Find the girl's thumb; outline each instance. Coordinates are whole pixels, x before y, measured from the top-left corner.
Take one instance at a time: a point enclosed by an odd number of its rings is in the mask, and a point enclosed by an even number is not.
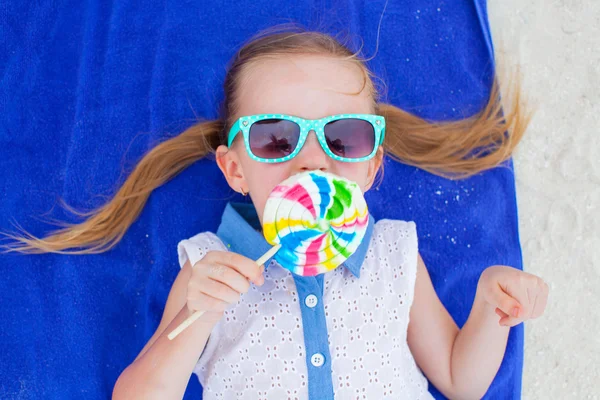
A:
[[[497,287],[490,296],[495,304],[494,305],[502,311],[509,316],[517,318],[520,316],[521,306],[519,302],[505,292],[499,287]]]
[[[260,271],[260,275],[256,278],[252,280],[253,283],[258,286],[262,286],[264,283],[264,274],[265,268],[264,264],[260,266],[259,271]]]

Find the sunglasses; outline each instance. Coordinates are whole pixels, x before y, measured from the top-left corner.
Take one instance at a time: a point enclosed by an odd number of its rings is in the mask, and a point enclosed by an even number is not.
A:
[[[310,131],[314,130],[321,146],[327,155],[336,160],[344,162],[359,162],[371,159],[377,152],[378,147],[383,144],[385,129],[385,120],[383,116],[367,114],[345,114],[335,115],[315,120],[309,120],[293,116],[278,114],[262,114],[241,117],[231,127],[228,138],[229,148],[237,135],[241,131],[243,135],[246,149],[251,158],[257,161],[267,163],[276,163],[288,161],[297,155],[302,148]]]

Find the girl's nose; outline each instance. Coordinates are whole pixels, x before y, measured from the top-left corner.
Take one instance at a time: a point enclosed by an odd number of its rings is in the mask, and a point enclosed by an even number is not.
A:
[[[308,135],[304,144],[301,150],[295,158],[296,166],[299,171],[318,170],[326,171],[330,166],[330,157],[325,153],[318,140],[314,131],[311,130]]]

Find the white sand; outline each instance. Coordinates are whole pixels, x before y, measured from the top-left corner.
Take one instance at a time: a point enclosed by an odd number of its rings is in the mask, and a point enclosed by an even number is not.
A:
[[[525,94],[537,110],[527,135],[515,156],[515,163],[521,239],[525,269],[544,278],[550,287],[550,298],[546,313],[541,319],[526,323],[525,364],[523,383],[523,399],[600,399],[600,100],[600,0],[535,0],[529,1],[507,0],[492,0],[488,3],[490,22],[498,58],[503,58],[510,64],[521,63]]]

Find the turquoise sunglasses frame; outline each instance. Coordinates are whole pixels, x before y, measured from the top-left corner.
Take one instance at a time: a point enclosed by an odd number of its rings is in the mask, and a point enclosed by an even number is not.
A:
[[[287,161],[293,158],[299,153],[303,146],[310,131],[314,130],[320,144],[323,149],[328,156],[336,160],[344,162],[359,162],[366,161],[374,157],[377,152],[379,146],[383,144],[385,133],[385,117],[371,114],[338,114],[315,120],[310,120],[283,114],[258,114],[256,115],[242,116],[234,123],[229,132],[228,139],[228,147],[230,147],[238,133],[242,132],[247,152],[252,159],[259,162],[270,163],[278,163]],[[258,157],[251,152],[249,135],[252,124],[265,119],[279,119],[291,121],[297,123],[300,128],[300,136],[296,147],[293,152],[284,157],[273,159]],[[358,119],[370,122],[373,127],[375,136],[374,147],[373,151],[367,156],[359,158],[353,158],[341,157],[333,153],[329,148],[326,141],[324,128],[327,123],[341,119]]]

